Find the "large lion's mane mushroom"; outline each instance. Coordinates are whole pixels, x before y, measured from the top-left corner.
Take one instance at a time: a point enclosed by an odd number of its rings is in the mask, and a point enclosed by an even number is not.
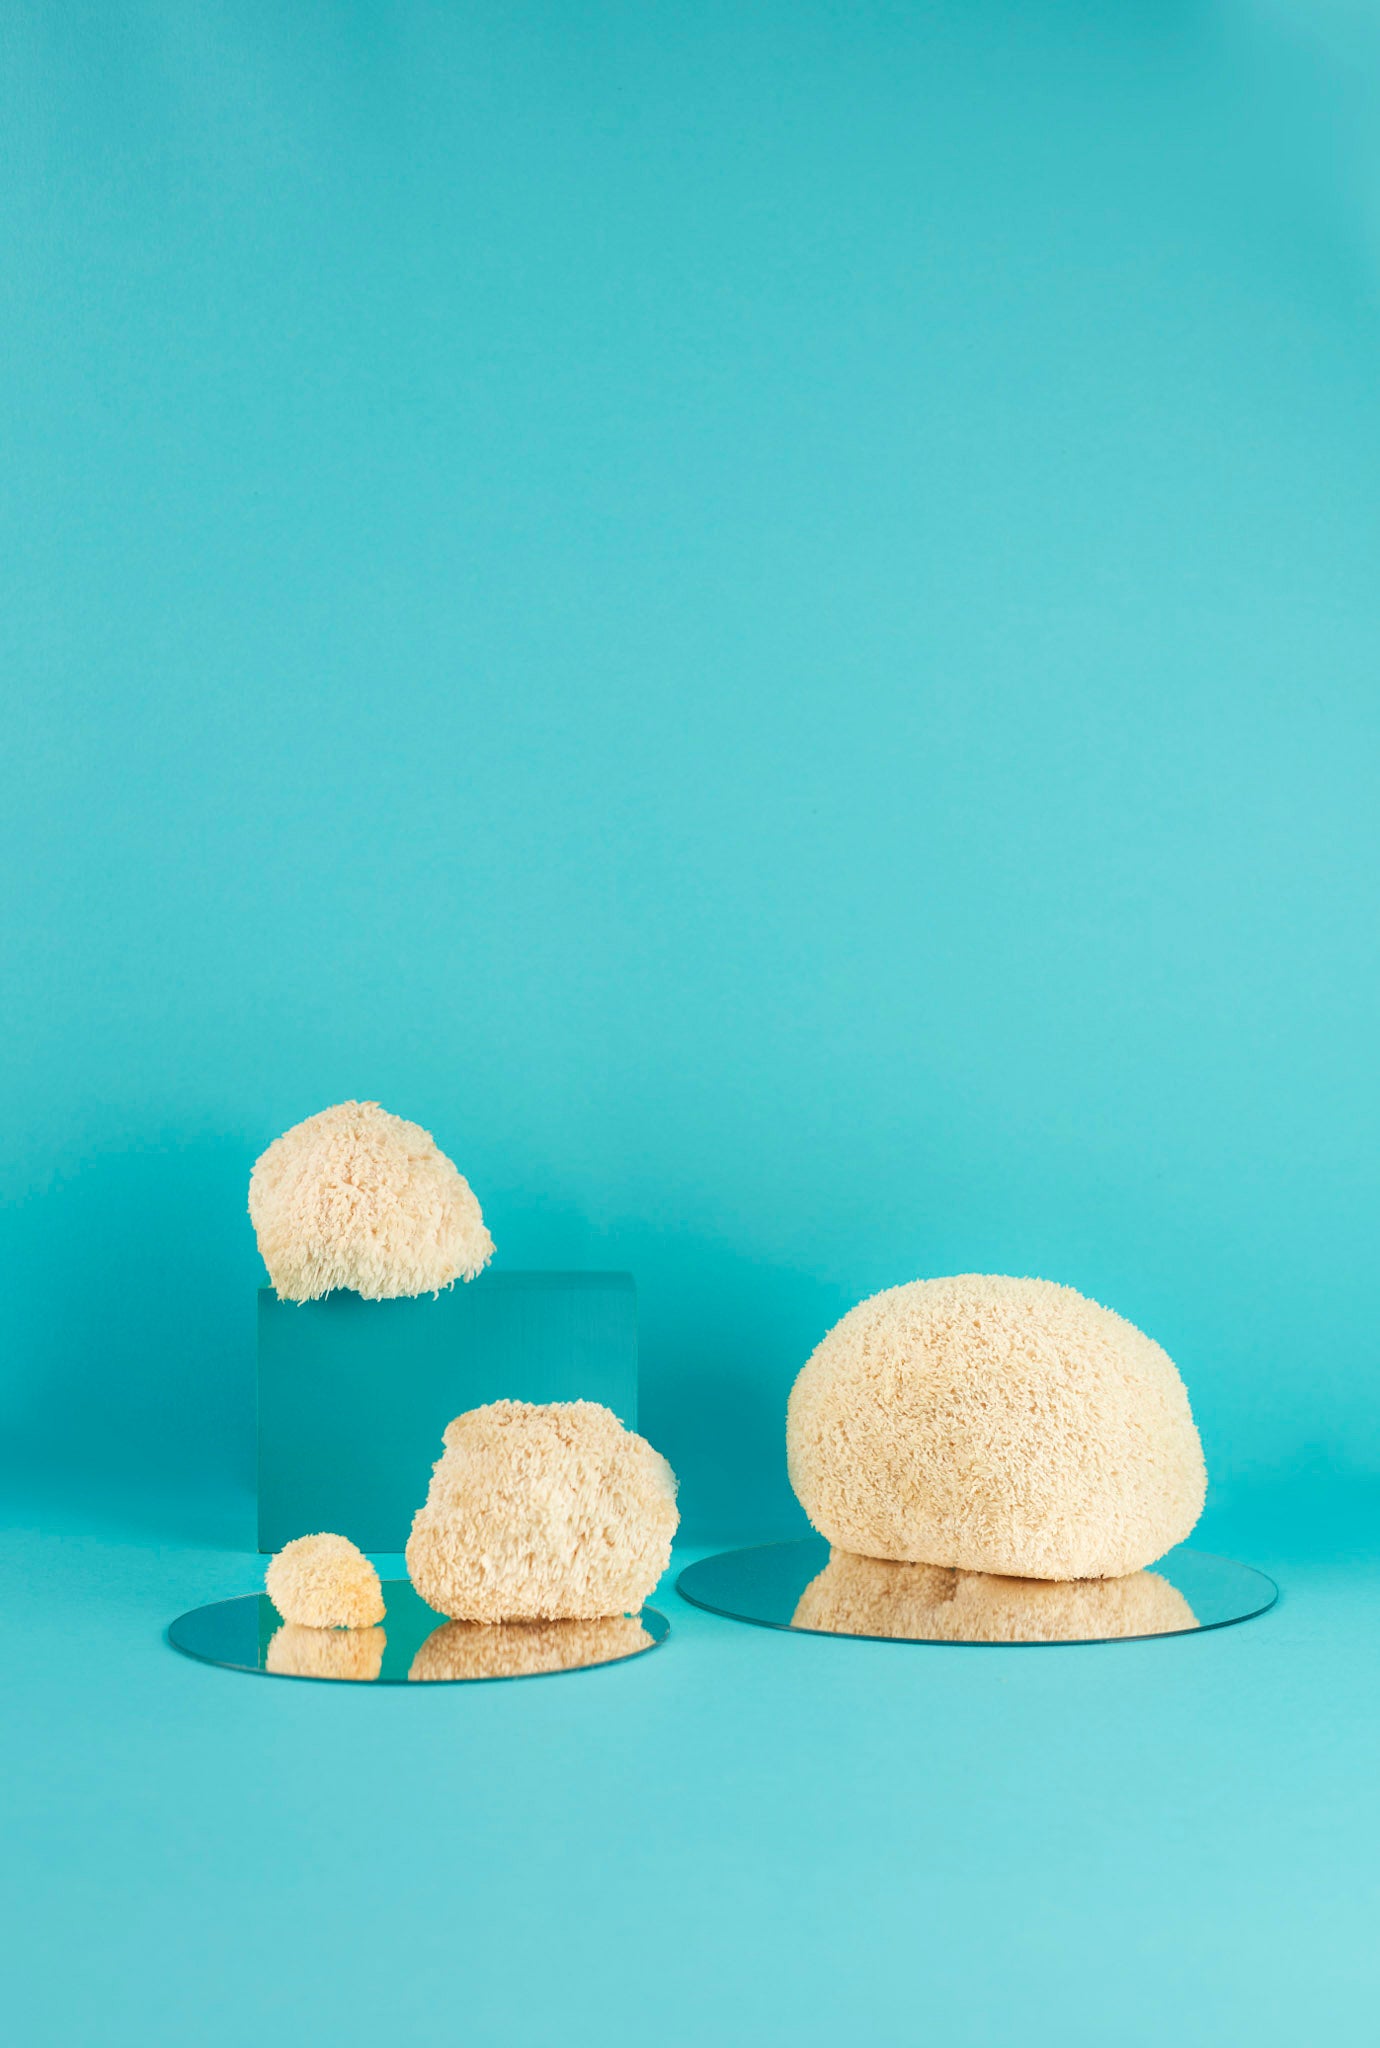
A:
[[[675,1477],[665,1459],[602,1405],[585,1401],[539,1405],[507,1399],[461,1414],[446,1429],[426,1501],[415,1516],[405,1555],[413,1585],[426,1603],[453,1619],[484,1622],[594,1618],[637,1611],[666,1568],[677,1522]]]
[[[254,1166],[249,1186],[249,1211],[270,1277],[279,1297],[300,1302],[316,1299],[335,1289],[350,1289],[371,1300],[435,1292],[480,1273],[495,1249],[472,1189],[426,1130],[369,1102],[348,1102],[328,1108],[291,1128],[269,1146]]]
[[[1115,1577],[1139,1570],[1189,1535],[1203,1506],[1206,1480],[1200,1444],[1180,1375],[1161,1348],[1129,1322],[1065,1287],[1039,1280],[970,1275],[910,1283],[878,1294],[854,1308],[825,1336],[795,1382],[788,1405],[787,1448],[790,1480],[812,1524],[836,1547],[867,1556],[1044,1580]]]

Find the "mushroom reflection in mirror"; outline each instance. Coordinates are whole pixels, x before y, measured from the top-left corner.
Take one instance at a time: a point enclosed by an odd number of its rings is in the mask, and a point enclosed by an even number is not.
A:
[[[1144,1636],[1193,1630],[1199,1625],[1185,1597],[1161,1575],[1145,1569],[1117,1579],[1045,1581],[976,1573],[923,1564],[894,1563],[833,1548],[827,1567],[804,1589],[792,1620],[796,1628],[850,1635],[968,1643],[1070,1642]]]
[[[306,1678],[369,1681],[379,1678],[386,1642],[385,1630],[378,1626],[351,1629],[321,1628],[295,1623],[284,1623],[268,1642],[264,1668],[270,1673]]]
[[[654,1640],[636,1616],[619,1615],[600,1619],[490,1624],[451,1620],[435,1629],[422,1644],[410,1668],[409,1677],[414,1682],[513,1677],[566,1670],[613,1661],[650,1647]]]

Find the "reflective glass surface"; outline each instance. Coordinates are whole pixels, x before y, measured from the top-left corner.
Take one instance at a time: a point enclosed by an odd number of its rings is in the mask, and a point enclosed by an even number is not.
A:
[[[1194,1632],[1248,1619],[1273,1605],[1279,1594],[1273,1581],[1248,1566],[1185,1546],[1177,1547],[1150,1569],[1117,1579],[1058,1582],[1020,1579],[856,1556],[817,1538],[721,1553],[688,1566],[678,1579],[678,1591],[693,1604],[747,1622],[775,1628],[867,1638],[955,1644],[1017,1644],[1088,1643]]]
[[[518,1678],[574,1671],[629,1658],[659,1645],[669,1633],[669,1624],[657,1610],[594,1620],[539,1622],[485,1625],[446,1620],[423,1602],[406,1579],[383,1581],[386,1616],[379,1627],[353,1630],[318,1629],[285,1623],[266,1594],[250,1595],[194,1609],[170,1624],[169,1639],[174,1647],[195,1658],[229,1668],[280,1677],[393,1684]]]

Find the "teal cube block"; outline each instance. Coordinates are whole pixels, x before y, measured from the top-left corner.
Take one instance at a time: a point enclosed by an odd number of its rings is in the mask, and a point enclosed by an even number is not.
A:
[[[266,1553],[307,1532],[330,1531],[344,1535],[367,1551],[401,1551],[442,1449],[442,1430],[458,1413],[504,1397],[542,1402],[588,1399],[607,1405],[630,1428],[637,1421],[637,1331],[635,1286],[629,1274],[499,1271],[434,1297],[372,1302],[345,1291],[303,1305],[281,1301],[268,1286],[260,1290],[258,1321],[258,1544]]]

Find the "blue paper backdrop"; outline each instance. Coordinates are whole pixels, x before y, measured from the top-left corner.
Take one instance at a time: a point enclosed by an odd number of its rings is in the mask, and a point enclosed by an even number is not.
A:
[[[248,1487],[256,1254],[242,1205],[252,1158],[287,1123],[353,1093],[427,1123],[478,1189],[505,1263],[631,1266],[642,1289],[645,1428],[678,1464],[692,1532],[788,1527],[780,1425],[788,1382],[827,1324],[864,1293],[921,1274],[982,1268],[1063,1278],[1140,1321],[1182,1362],[1220,1485],[1373,1469],[1380,1451],[1376,1332],[1380,427],[1373,28],[1340,6],[1064,5],[75,5],[9,9],[0,72],[5,938],[3,1374],[8,1441],[24,1462],[153,1486]]]

